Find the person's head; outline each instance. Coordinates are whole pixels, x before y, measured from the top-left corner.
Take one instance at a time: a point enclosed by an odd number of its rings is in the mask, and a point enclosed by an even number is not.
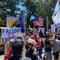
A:
[[[16,41],[14,39],[10,39],[10,41],[9,41],[11,45]]]
[[[20,36],[16,38],[22,40],[23,38],[23,36]]]
[[[50,33],[49,34],[49,39],[52,40],[56,40],[57,38],[56,33],[54,32]]]
[[[6,47],[9,47],[10,45],[9,41],[8,40],[5,44]]]
[[[20,23],[19,22],[17,19],[15,22],[16,25]]]
[[[8,51],[8,50],[10,47],[11,46],[9,41],[8,40],[5,44],[5,55]]]
[[[26,46],[26,49],[32,48],[33,46],[33,44],[27,42],[25,48]]]
[[[32,48],[36,43],[33,39],[29,38],[26,43],[26,49]]]
[[[18,20],[14,21],[14,22],[12,26],[13,28],[13,26],[18,27],[20,27],[21,23],[19,20]]]
[[[13,53],[14,56],[18,56],[22,57],[23,47],[23,43],[20,41],[21,42],[15,41],[12,47]]]
[[[33,35],[29,36],[32,38],[30,39],[35,39],[35,36]]]

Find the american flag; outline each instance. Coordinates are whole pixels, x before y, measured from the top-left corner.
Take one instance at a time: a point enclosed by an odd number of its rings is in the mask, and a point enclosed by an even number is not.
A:
[[[38,17],[40,18],[36,21],[34,23],[35,26],[43,26],[43,22],[44,24],[43,19],[44,18]]]

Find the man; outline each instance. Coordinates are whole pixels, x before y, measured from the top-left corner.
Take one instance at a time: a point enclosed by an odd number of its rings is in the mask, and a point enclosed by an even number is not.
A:
[[[57,38],[57,37],[55,33],[51,33],[50,36],[51,36],[50,41],[52,45],[53,52],[54,58],[54,60],[58,60],[59,56],[60,48],[60,42]]]
[[[44,44],[45,48],[46,56],[47,60],[52,60],[52,56],[51,51],[52,46],[49,39],[46,39],[45,42],[45,46]]]
[[[30,38],[29,38],[26,43],[26,47],[25,45],[26,51],[26,57],[28,57],[32,59],[33,60],[37,60],[37,58],[35,54],[34,56],[34,51],[33,47],[35,44],[36,43],[35,40],[34,40]]]
[[[24,52],[23,47],[24,49],[24,43],[21,43],[24,41],[17,42],[19,41],[15,41],[12,45],[12,54],[13,54],[11,58],[9,59],[12,60],[32,60],[30,58],[23,56],[22,57],[23,54],[23,50]]]

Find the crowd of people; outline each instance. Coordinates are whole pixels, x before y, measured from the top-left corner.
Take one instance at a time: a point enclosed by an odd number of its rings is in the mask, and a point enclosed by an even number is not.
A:
[[[24,35],[20,37],[18,37],[14,42],[13,38],[9,41],[6,42],[5,47],[5,51],[4,60],[53,60],[52,58],[52,54],[54,56],[54,60],[59,60],[57,59],[59,58],[60,46],[60,42],[57,37],[57,34],[55,32],[51,33],[53,32],[49,32],[46,36],[40,31],[39,33],[36,28],[36,30],[31,28],[29,29],[28,30],[28,31],[24,33]]]

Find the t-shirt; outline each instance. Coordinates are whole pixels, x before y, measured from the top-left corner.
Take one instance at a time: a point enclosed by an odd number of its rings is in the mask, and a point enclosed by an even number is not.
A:
[[[44,44],[45,48],[46,53],[47,52],[51,52],[51,48],[52,46],[49,40],[47,38],[45,41],[45,46]]]
[[[39,40],[36,45],[37,47],[41,47],[42,49],[43,45],[43,40]]]
[[[52,46],[53,52],[57,52],[60,51],[60,41],[58,40],[56,40],[54,45]]]

